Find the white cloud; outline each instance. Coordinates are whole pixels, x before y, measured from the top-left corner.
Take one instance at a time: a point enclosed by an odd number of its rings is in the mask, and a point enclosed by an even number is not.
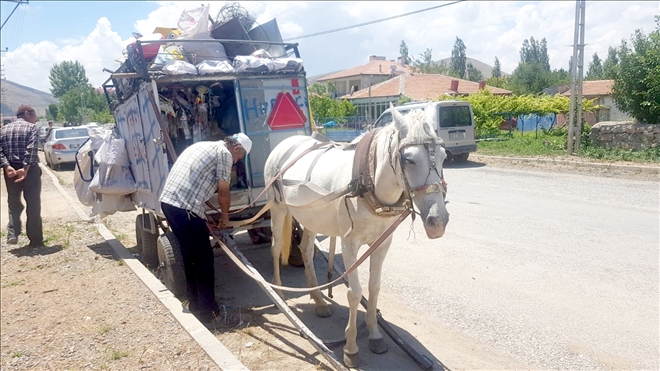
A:
[[[116,69],[119,65],[114,59],[121,55],[122,49],[133,40],[122,40],[118,33],[112,30],[110,22],[107,18],[103,17],[98,20],[93,31],[83,39],[66,39],[57,43],[50,41],[43,41],[36,44],[28,43],[22,45],[14,51],[6,53],[3,59],[6,77],[10,80],[40,90],[50,92],[49,72],[53,64],[68,60],[73,61],[77,60],[84,66],[90,83],[98,87],[108,78],[108,74],[102,71],[103,68]]]
[[[461,38],[467,47],[467,55],[490,65],[497,55],[505,72],[512,72],[519,63],[519,51],[524,38],[547,39],[551,68],[567,68],[572,51],[574,27],[575,1],[486,2],[467,1],[460,3],[354,29],[292,41],[297,42],[309,76],[353,67],[368,62],[368,55],[382,55],[391,60],[397,58],[401,40],[406,40],[410,55],[416,57],[428,48],[432,49],[435,61],[450,56],[456,37]],[[98,85],[107,78],[101,67],[116,68],[114,60],[131,40],[121,40],[106,18],[101,18],[92,32],[88,36],[58,40],[59,35],[36,44],[25,44],[4,56],[3,61],[8,79],[43,90],[49,90],[48,73],[51,64],[65,60],[80,60],[85,67],[92,83]],[[259,23],[264,23],[276,17],[284,39],[357,24],[448,3],[444,2],[381,2],[359,1],[332,2],[242,1],[242,5],[255,14]],[[585,65],[596,51],[603,60],[609,46],[618,46],[622,38],[627,40],[636,28],[643,28],[646,34],[654,29],[653,15],[658,13],[659,2],[629,1],[590,1],[586,3]],[[134,30],[121,30],[122,35],[132,31],[148,34],[157,26],[175,27],[183,10],[198,7],[199,3],[184,1],[159,1],[157,9],[148,14],[135,15]],[[225,1],[210,1],[210,14],[214,19]]]

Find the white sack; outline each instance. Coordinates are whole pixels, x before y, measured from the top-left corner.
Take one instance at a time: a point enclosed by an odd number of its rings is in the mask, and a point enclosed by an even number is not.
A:
[[[178,28],[181,32],[180,37],[183,38],[192,36],[204,32],[209,32],[209,10],[210,6],[203,6],[183,11],[177,23]]]
[[[126,195],[135,192],[137,189],[135,182],[130,170],[124,139],[109,138],[102,145],[96,154],[96,158],[99,166],[94,177],[89,185],[89,189],[97,193],[109,195]]]
[[[221,61],[209,60],[204,60],[204,61],[196,65],[198,71],[200,75],[208,74],[221,73],[230,73],[234,72],[234,68],[229,62],[225,60]]]
[[[197,74],[197,70],[195,66],[187,62],[180,60],[171,60],[166,63],[162,69],[163,73],[171,75],[192,74]]]

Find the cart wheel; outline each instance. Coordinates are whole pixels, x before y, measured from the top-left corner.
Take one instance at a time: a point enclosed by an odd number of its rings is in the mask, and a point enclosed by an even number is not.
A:
[[[150,218],[149,214],[138,214],[136,217],[136,225],[135,229],[136,233],[137,247],[141,260],[148,268],[157,269],[159,261],[157,244],[158,234],[154,234],[149,231],[151,218]]]
[[[178,298],[183,298],[186,290],[186,283],[184,271],[183,260],[178,241],[173,232],[168,232],[157,238],[157,244],[158,258],[160,262],[158,277],[169,290]]]
[[[259,228],[255,228],[248,230],[248,234],[253,244],[257,245],[271,242],[272,235],[272,231],[270,227],[263,227]]]

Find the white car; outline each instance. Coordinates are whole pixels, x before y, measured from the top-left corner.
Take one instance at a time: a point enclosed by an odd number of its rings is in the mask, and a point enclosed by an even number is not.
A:
[[[44,145],[44,153],[46,164],[50,167],[59,169],[59,165],[63,163],[75,163],[75,155],[79,147],[89,139],[87,127],[63,127],[61,128],[53,128]]]

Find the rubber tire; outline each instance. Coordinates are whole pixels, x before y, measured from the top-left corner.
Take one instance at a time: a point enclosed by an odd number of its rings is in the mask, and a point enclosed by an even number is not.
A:
[[[469,156],[469,152],[465,152],[458,155],[453,156],[453,160],[457,163],[461,163],[466,162]]]
[[[136,233],[137,247],[142,263],[148,268],[155,269],[159,266],[159,262],[158,250],[157,246],[158,234],[149,233],[150,225],[150,219],[149,214],[138,214],[136,217],[136,225],[135,229]]]
[[[447,166],[447,165],[451,164],[454,158],[451,152],[446,151],[447,156],[444,161],[443,164],[443,166]]]
[[[158,271],[158,277],[163,283],[176,297],[180,299],[184,298],[186,290],[186,283],[183,260],[178,240],[172,232],[168,232],[163,235],[160,235],[157,240],[157,244],[158,256],[160,263]]]
[[[45,154],[45,159],[47,167],[51,168],[52,169],[53,169],[53,165],[48,154]]]

